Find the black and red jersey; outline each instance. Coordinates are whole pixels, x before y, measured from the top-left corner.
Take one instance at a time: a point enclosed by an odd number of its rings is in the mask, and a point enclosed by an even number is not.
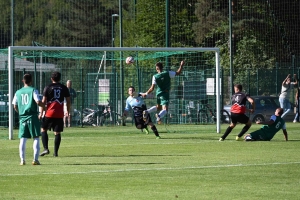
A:
[[[249,94],[246,94],[242,92],[240,92],[233,94],[232,99],[232,101],[231,112],[234,113],[244,114],[246,111],[246,103],[249,96]]]
[[[60,83],[52,83],[44,88],[43,95],[44,96],[47,98],[47,103],[46,101],[47,109],[45,115],[46,117],[51,118],[63,118],[64,116],[64,101],[65,97],[70,97],[70,94],[68,88],[64,85]]]

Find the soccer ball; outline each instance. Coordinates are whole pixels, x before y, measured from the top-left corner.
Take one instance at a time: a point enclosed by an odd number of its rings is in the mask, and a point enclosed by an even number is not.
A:
[[[132,64],[134,63],[134,58],[131,56],[130,56],[126,58],[126,64],[129,64],[127,65]]]

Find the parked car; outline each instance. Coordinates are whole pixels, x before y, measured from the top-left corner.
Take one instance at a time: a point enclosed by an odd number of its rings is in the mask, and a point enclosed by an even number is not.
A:
[[[278,97],[274,96],[252,96],[250,97],[254,99],[256,105],[255,112],[250,114],[251,113],[246,113],[247,116],[249,116],[251,121],[254,122],[259,121],[257,120],[264,121],[268,121],[270,118],[275,112],[276,108],[279,108],[280,106]],[[286,115],[285,114],[284,120],[287,122],[292,122],[294,118],[295,114],[294,113],[294,109],[292,108],[290,112]],[[226,109],[230,114],[230,110],[231,106],[229,105],[224,106],[225,111]],[[251,106],[249,102],[248,101],[246,106],[249,108],[251,108]]]

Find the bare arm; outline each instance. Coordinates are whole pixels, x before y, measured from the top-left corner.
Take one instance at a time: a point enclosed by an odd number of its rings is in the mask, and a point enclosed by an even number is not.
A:
[[[283,129],[283,133],[286,141],[288,141],[288,134],[286,130],[287,129]]]
[[[146,93],[139,93],[143,96],[141,97],[145,97],[153,91],[155,87],[155,84],[152,84],[150,88],[148,89]]]
[[[14,105],[14,109],[18,114],[18,106],[16,105]]]
[[[180,66],[176,72],[176,75],[180,75],[183,68],[185,62],[183,61],[181,61]]]
[[[45,109],[45,104],[41,101],[36,101],[37,104],[40,108],[41,106],[44,111]]]
[[[289,73],[288,75],[284,80],[282,83],[282,86],[284,86],[286,82],[287,79],[290,78],[291,75]]]
[[[44,111],[46,111],[45,104],[46,106],[47,99],[44,95],[43,98],[41,102],[44,106],[40,106],[39,109],[39,119],[41,119],[43,115]]]
[[[155,86],[155,84],[152,84],[150,88],[148,89],[146,93],[148,94],[152,92],[154,90]]]
[[[255,106],[255,101],[250,97],[247,98],[247,99],[251,105],[252,109],[249,109],[249,110],[252,114],[255,110],[256,104]]]

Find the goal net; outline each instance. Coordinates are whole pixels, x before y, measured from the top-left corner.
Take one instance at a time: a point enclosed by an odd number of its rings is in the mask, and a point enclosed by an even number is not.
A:
[[[72,88],[75,89],[77,96],[72,103],[75,114],[80,112],[80,117],[71,122],[75,125],[91,125],[83,122],[83,116],[86,108],[96,110],[100,113],[98,117],[107,111],[112,113],[103,123],[99,123],[98,118],[93,125],[100,126],[116,126],[117,122],[124,110],[126,98],[128,97],[128,86],[134,86],[138,92],[146,92],[150,87],[152,83],[152,76],[157,73],[155,68],[155,64],[160,61],[163,65],[165,70],[177,71],[181,61],[185,61],[182,73],[171,80],[171,85],[168,114],[162,120],[163,124],[181,127],[187,125],[183,130],[192,130],[193,125],[197,126],[202,125],[209,125],[216,126],[218,134],[220,130],[221,119],[220,114],[215,114],[221,112],[221,83],[219,60],[219,48],[130,48],[124,47],[120,48],[104,47],[42,47],[20,46],[13,46],[0,53],[7,54],[8,67],[4,68],[8,70],[8,113],[9,139],[13,138],[13,127],[17,126],[17,113],[13,111],[12,101],[14,93],[23,86],[22,79],[24,73],[31,73],[33,76],[33,86],[37,88],[41,94],[45,86],[49,84],[52,71],[57,71],[61,72],[62,76],[61,82],[65,85],[67,80],[72,80]],[[157,101],[154,90],[145,100],[147,107],[149,108],[156,105]],[[134,59],[133,64],[128,65],[125,61],[131,55]],[[132,118],[127,118],[126,125],[134,125]],[[155,122],[155,116],[151,113],[152,121]]]

